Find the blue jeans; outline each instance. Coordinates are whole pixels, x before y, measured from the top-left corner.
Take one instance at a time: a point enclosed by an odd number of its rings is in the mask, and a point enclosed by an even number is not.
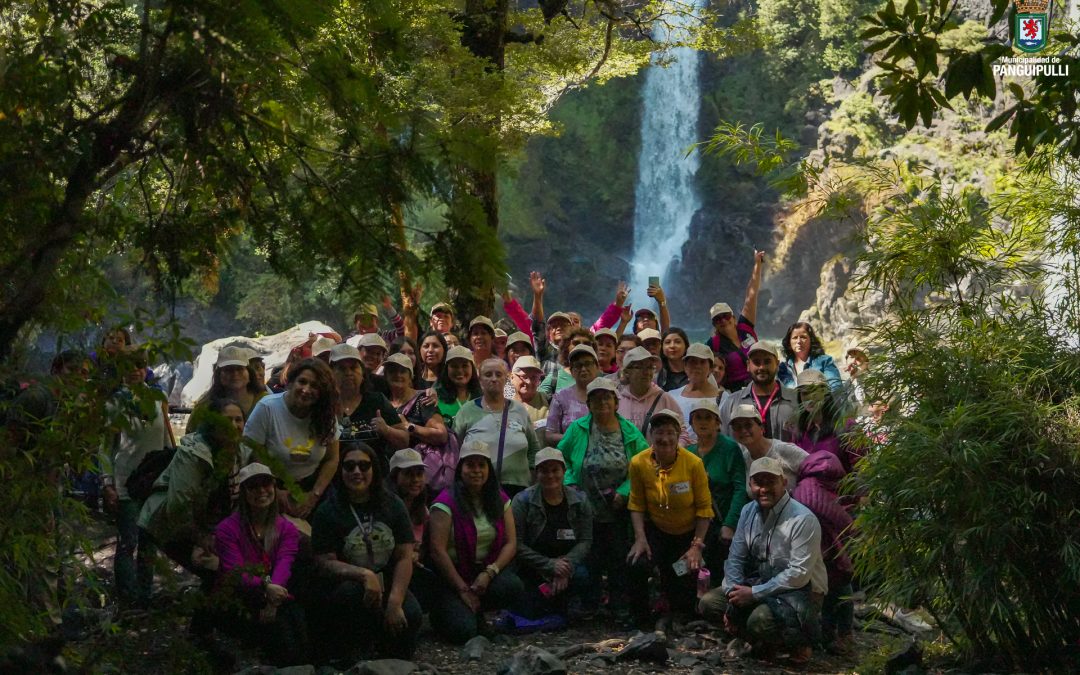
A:
[[[137,518],[142,506],[141,501],[125,498],[119,500],[116,517],[118,535],[114,558],[114,578],[117,597],[121,602],[149,603],[153,582],[153,566],[155,555],[155,548],[149,540],[140,540]]]

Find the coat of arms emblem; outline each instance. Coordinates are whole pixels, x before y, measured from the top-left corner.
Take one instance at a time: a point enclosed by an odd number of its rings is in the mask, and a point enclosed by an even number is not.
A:
[[[1050,8],[1051,0],[1015,0],[1016,10],[1014,28],[1014,44],[1021,51],[1030,53],[1039,51],[1046,47],[1050,22]]]

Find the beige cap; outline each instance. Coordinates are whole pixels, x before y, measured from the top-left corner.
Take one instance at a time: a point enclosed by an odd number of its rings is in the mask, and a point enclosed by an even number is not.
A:
[[[640,308],[634,314],[635,318],[646,314],[651,316],[655,319],[657,317],[656,313],[652,310],[648,308]]]
[[[461,345],[456,345],[447,350],[446,362],[456,359],[463,359],[471,362],[473,359],[473,354],[471,350]]]
[[[458,459],[458,466],[466,458],[472,456],[482,456],[490,461],[491,457],[488,443],[474,439],[467,442],[461,448]]]
[[[734,410],[729,421],[733,421],[737,419],[752,419],[761,422],[761,416],[755,407],[751,404],[739,404]]]
[[[534,468],[538,467],[543,463],[547,461],[557,461],[565,467],[566,463],[562,452],[554,447],[545,447],[536,453],[533,463]]]
[[[633,364],[642,361],[652,361],[654,366],[658,365],[659,361],[659,357],[655,356],[643,347],[638,346],[628,351],[624,356],[622,366],[624,370]]]
[[[647,328],[641,331],[637,334],[643,343],[646,341],[654,339],[658,341],[662,339],[662,335],[657,329]]]
[[[378,317],[378,310],[376,305],[372,303],[368,303],[360,306],[354,314],[354,319],[359,316],[368,315]]]
[[[690,405],[689,416],[692,418],[694,412],[700,411],[704,411],[714,414],[719,420],[721,416],[719,408],[713,398],[706,397],[694,400],[694,402]]]
[[[587,399],[594,391],[606,391],[616,395],[616,397],[618,392],[616,383],[614,380],[604,377],[598,377],[587,385]]]
[[[268,466],[255,462],[247,465],[241,468],[237,474],[237,484],[241,485],[250,478],[261,475],[273,476],[272,472]]]
[[[798,387],[822,385],[827,386],[828,384],[827,379],[821,371],[814,369],[806,369],[799,373],[796,379]]]
[[[451,305],[445,302],[439,302],[432,306],[429,315],[435,314],[437,312],[442,312],[447,313],[453,315],[454,311]]]
[[[869,358],[869,354],[865,348],[857,341],[851,341],[845,346],[844,351],[845,356],[848,355],[852,352],[856,352],[861,353],[864,357]]]
[[[659,418],[669,418],[675,421],[681,430],[683,426],[683,419],[681,415],[670,409],[665,408],[657,411],[652,415],[649,421],[649,429],[653,428],[656,424]]]
[[[494,331],[496,338],[507,338],[508,334],[503,329],[496,327]]]
[[[384,339],[376,333],[368,333],[361,336],[357,344],[357,348],[371,348],[375,347],[387,350],[387,345]]]
[[[529,369],[533,369],[543,371],[541,363],[532,355],[526,355],[518,358],[513,365],[513,371],[523,371]]]
[[[249,363],[253,361],[264,361],[264,355],[254,350],[248,350],[248,357]]]
[[[769,474],[784,478],[783,465],[777,460],[771,457],[766,456],[757,459],[752,462],[749,471],[749,476],[752,477],[759,474]]]
[[[495,332],[495,327],[493,322],[488,317],[480,315],[472,319],[469,324],[469,328],[470,332],[475,326],[483,326],[493,333]]]
[[[360,361],[361,357],[358,349],[348,344],[342,343],[333,346],[330,350],[330,362],[333,363],[348,359],[352,359]]]
[[[734,314],[732,308],[727,303],[719,302],[713,305],[710,310],[710,314],[711,320],[715,320],[719,316],[723,314]]]
[[[316,339],[312,345],[312,355],[316,357],[323,353],[331,350],[334,346],[338,344],[334,339],[323,336]]]
[[[389,469],[391,472],[397,469],[405,469],[419,466],[424,467],[423,459],[420,453],[414,449],[410,448],[406,448],[396,451],[392,456],[389,463]]]
[[[384,367],[391,365],[397,366],[406,369],[411,373],[413,372],[414,368],[412,360],[405,353],[398,352],[386,358],[383,363]]]
[[[568,362],[572,362],[575,356],[579,354],[586,354],[592,357],[593,359],[598,361],[598,358],[594,349],[588,345],[577,345],[570,350],[567,359]]]
[[[238,346],[228,346],[221,349],[218,353],[214,366],[216,368],[235,366],[248,367],[250,358],[250,351]]]
[[[617,343],[619,338],[615,331],[609,328],[603,328],[595,331],[594,336],[597,340],[602,336],[609,337]]]
[[[506,347],[508,348],[512,345],[520,343],[524,343],[529,345],[530,349],[532,349],[532,342],[529,336],[520,331],[516,331],[508,336]]]
[[[757,341],[749,349],[747,353],[748,357],[756,352],[761,352],[768,353],[779,361],[780,359],[779,353],[776,346],[768,342],[762,341]]]
[[[546,323],[550,325],[553,321],[557,319],[561,319],[567,321],[568,323],[572,323],[571,317],[567,314],[563,312],[555,312],[547,317]]]
[[[714,354],[709,346],[701,343],[693,343],[687,349],[684,358],[694,358],[704,360],[711,363],[714,357]]]

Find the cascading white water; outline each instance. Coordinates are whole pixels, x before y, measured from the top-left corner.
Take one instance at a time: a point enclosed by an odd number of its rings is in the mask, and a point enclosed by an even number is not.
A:
[[[693,180],[700,163],[697,150],[687,156],[687,149],[697,142],[700,95],[698,52],[688,48],[676,48],[669,55],[675,60],[666,67],[652,66],[648,68],[642,94],[643,106],[638,179],[635,192],[634,243],[630,283],[635,308],[654,306],[645,293],[650,276],[659,276],[662,284],[670,263],[675,263],[688,236],[691,220],[700,206]],[[677,18],[670,28],[657,28],[653,36],[659,43],[678,38],[678,33],[692,18]],[[692,0],[684,4],[699,8],[704,0]]]

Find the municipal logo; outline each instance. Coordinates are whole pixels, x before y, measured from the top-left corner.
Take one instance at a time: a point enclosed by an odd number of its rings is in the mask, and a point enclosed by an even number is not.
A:
[[[1030,53],[1040,51],[1046,46],[1050,24],[1050,15],[1049,11],[1051,0],[1015,0],[1017,12],[1015,16],[1014,31],[1014,44],[1021,51]]]

